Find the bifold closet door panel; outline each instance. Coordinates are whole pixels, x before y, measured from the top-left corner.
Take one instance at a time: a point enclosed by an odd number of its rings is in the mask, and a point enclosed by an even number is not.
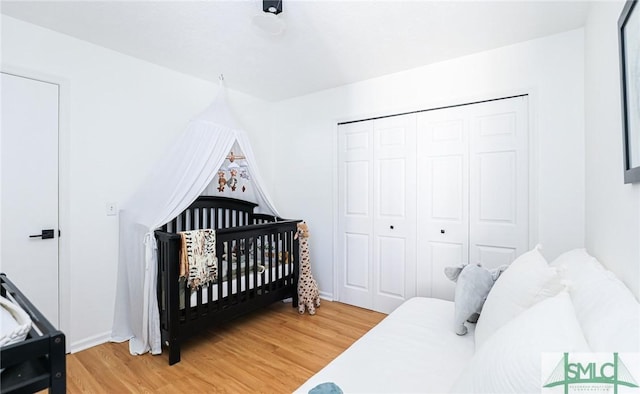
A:
[[[373,152],[374,156],[373,175],[374,210],[373,229],[373,301],[374,309],[388,314],[407,299],[416,295],[415,267],[416,261],[416,215],[415,208],[416,186],[415,182],[416,166],[415,158],[416,134],[416,114],[411,114],[374,120]]]
[[[499,100],[469,106],[470,128],[470,260],[489,268],[511,263],[515,258],[529,249],[529,203],[528,110],[528,98],[524,96],[509,99]]]
[[[373,290],[372,286],[371,257],[373,249],[373,162],[373,120],[340,125],[338,129],[338,186],[339,190],[338,207],[338,234],[336,244],[338,253],[336,264],[338,283],[338,299],[346,303],[369,309],[373,307],[372,295]]]
[[[417,252],[417,295],[446,299],[453,299],[455,284],[445,277],[444,268],[448,266],[456,266],[468,261],[469,231],[469,121],[466,110],[462,107],[455,107],[419,113],[417,119],[417,209],[419,246]]]

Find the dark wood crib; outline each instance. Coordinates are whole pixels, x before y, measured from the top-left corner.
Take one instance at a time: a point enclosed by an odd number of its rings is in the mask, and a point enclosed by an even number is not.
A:
[[[241,200],[223,197],[201,196],[179,216],[155,232],[158,248],[158,285],[157,292],[160,315],[160,326],[163,345],[168,347],[170,365],[180,362],[180,343],[201,330],[256,310],[279,300],[292,298],[292,307],[298,307],[297,286],[299,270],[299,244],[296,236],[297,224],[302,220],[285,220],[269,215],[254,213],[257,204]],[[218,269],[217,281],[192,291],[187,285],[186,280],[180,278],[179,269],[181,238],[178,232],[198,229],[216,229],[216,253]]]

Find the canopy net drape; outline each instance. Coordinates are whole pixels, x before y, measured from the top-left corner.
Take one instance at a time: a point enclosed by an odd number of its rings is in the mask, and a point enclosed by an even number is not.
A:
[[[248,137],[232,116],[227,106],[226,94],[224,87],[210,106],[189,122],[185,130],[154,167],[146,180],[128,201],[122,205],[119,214],[119,258],[115,312],[111,340],[121,342],[129,339],[130,354],[161,353],[159,313],[156,295],[157,269],[156,243],[153,231],[176,217],[202,194],[231,196],[255,202],[260,212],[279,216],[271,200],[265,191]]]

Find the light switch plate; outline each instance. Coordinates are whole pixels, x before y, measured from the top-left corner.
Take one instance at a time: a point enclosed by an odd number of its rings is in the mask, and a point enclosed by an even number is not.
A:
[[[106,215],[109,216],[113,216],[117,215],[117,207],[116,203],[106,203]]]

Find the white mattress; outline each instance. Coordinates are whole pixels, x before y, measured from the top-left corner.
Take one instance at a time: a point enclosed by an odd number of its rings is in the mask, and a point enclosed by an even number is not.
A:
[[[454,302],[438,299],[417,297],[409,300],[404,303],[344,352],[295,391],[297,393],[306,393],[318,384],[325,382],[333,382],[346,393],[443,393],[448,392],[463,369],[474,353],[474,325],[468,324],[469,332],[464,336],[456,336],[453,325]]]

